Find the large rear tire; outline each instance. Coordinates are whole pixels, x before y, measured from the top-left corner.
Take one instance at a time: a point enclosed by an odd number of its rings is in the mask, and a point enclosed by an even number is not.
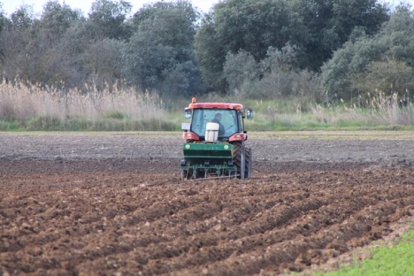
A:
[[[243,179],[245,179],[246,175],[246,149],[242,143],[241,145],[237,145],[235,160],[235,164],[237,168],[237,170],[238,178]]]
[[[252,152],[251,148],[246,148],[245,151],[245,178],[251,178],[252,176],[252,163],[253,159],[252,156]]]

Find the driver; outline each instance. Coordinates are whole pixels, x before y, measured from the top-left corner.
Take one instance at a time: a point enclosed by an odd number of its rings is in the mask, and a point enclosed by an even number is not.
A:
[[[221,123],[222,115],[221,113],[216,113],[214,119],[213,118],[212,122],[219,124],[219,136],[224,136],[225,130],[224,125]]]

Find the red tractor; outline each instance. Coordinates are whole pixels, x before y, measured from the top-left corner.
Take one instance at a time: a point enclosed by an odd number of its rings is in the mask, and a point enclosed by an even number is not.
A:
[[[235,177],[243,179],[251,177],[252,173],[252,152],[250,148],[246,147],[247,133],[244,128],[244,118],[253,118],[253,112],[249,109],[245,110],[242,104],[234,103],[199,103],[195,97],[185,110],[187,118],[192,120],[189,124],[184,123],[183,128],[184,132],[183,137],[186,142],[183,147],[184,158],[181,162],[182,179],[191,179],[215,177]]]

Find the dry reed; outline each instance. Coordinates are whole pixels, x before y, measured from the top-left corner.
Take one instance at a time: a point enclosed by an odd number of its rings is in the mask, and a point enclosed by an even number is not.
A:
[[[166,113],[162,107],[162,101],[155,95],[144,93],[139,93],[132,88],[108,90],[99,91],[92,87],[88,88],[88,94],[75,89],[65,92],[54,89],[44,89],[34,85],[30,86],[22,84],[12,85],[4,82],[0,84],[0,119],[26,120],[38,117],[50,117],[64,120],[77,117],[89,120],[95,120],[118,115],[121,119],[124,116],[136,120],[159,120],[165,117]]]
[[[371,98],[365,105],[367,107],[360,107],[356,105],[349,107],[345,106],[339,107],[323,107],[319,105],[312,108],[312,115],[315,117],[317,121],[326,123],[332,125],[336,125],[342,122],[350,122],[359,123],[366,126],[373,125],[380,125],[389,126],[398,125],[405,126],[414,125],[414,105],[411,101],[398,99],[400,98],[395,94],[389,97],[380,94],[379,96]]]

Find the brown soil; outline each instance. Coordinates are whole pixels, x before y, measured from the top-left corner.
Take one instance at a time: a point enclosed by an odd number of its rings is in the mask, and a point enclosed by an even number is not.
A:
[[[255,179],[245,180],[212,180],[197,182],[181,182],[179,176],[177,159],[144,158],[124,159],[92,159],[72,160],[63,156],[49,161],[24,156],[17,159],[0,159],[0,273],[7,274],[116,274],[169,274],[200,275],[278,274],[293,271],[303,271],[311,266],[325,263],[337,256],[387,236],[392,231],[391,224],[414,215],[414,173],[409,166],[384,167],[377,164],[283,162],[255,161]]]

